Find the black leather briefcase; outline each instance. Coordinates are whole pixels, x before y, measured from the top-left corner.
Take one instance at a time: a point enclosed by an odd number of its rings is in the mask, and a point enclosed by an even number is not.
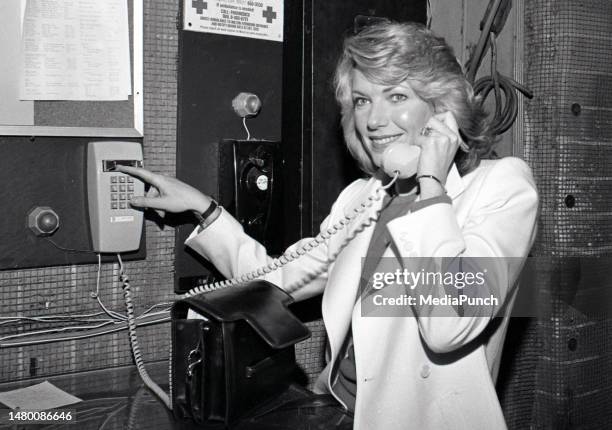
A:
[[[176,302],[172,310],[172,344],[170,381],[173,412],[177,419],[190,419],[199,424],[221,422],[230,425],[246,415],[251,411],[283,392],[292,381],[296,371],[294,344],[309,337],[311,332],[286,308],[293,300],[288,294],[276,286],[265,281],[254,281],[247,284],[217,290]],[[204,319],[187,319],[187,314],[190,309],[201,315]]]

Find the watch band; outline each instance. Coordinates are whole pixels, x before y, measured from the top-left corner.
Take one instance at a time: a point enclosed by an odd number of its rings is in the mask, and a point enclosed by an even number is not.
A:
[[[221,213],[221,208],[215,200],[211,200],[211,203],[207,209],[202,213],[197,212],[193,211],[194,215],[198,221],[199,226],[198,233],[205,229],[217,219]]]
[[[215,211],[218,206],[218,204],[215,200],[211,200],[211,202],[209,206],[204,212],[200,213],[196,211],[192,211],[200,224],[201,223],[205,222],[208,217]]]

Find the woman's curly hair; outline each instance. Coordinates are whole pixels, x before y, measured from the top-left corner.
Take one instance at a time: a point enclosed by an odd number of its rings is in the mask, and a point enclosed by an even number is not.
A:
[[[491,152],[494,139],[487,120],[488,116],[483,107],[479,98],[475,96],[471,84],[467,81],[451,47],[440,37],[420,24],[414,23],[400,23],[386,20],[366,27],[358,33],[345,38],[343,52],[337,64],[334,81],[337,101],[340,105],[342,118],[341,122],[348,149],[366,173],[373,175],[376,170],[356,131],[351,90],[352,70],[357,69],[370,81],[380,85],[396,85],[407,80],[417,95],[432,106],[436,113],[450,111],[455,116],[463,139],[469,147],[469,152],[458,151],[455,160],[459,173],[464,175],[478,166],[480,159]]]

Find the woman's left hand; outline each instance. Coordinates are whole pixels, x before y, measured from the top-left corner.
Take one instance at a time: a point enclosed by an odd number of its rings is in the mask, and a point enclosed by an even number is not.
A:
[[[417,170],[417,177],[424,175],[432,175],[440,181],[439,184],[435,179],[424,177],[419,180],[422,199],[433,197],[444,194],[444,188],[442,184],[446,183],[447,176],[454,159],[459,146],[463,143],[460,136],[457,123],[454,116],[451,112],[444,112],[432,116],[428,121],[423,129],[424,131],[417,138],[415,144],[421,148],[421,153]]]

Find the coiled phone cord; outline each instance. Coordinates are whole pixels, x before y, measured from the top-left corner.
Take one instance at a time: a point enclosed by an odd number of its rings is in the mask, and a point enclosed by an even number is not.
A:
[[[373,205],[376,201],[380,201],[382,192],[392,186],[400,176],[398,171],[393,178],[387,185],[376,188],[374,196],[370,196],[349,214],[325,231],[320,232],[316,237],[295,251],[287,252],[267,265],[243,275],[231,279],[197,287],[178,297],[180,299],[191,297],[203,293],[244,283],[269,273],[296,259],[322,244],[333,235],[342,230],[360,214]],[[165,405],[168,409],[172,411],[172,403],[169,395],[157,384],[153,381],[146,370],[140,349],[136,331],[136,325],[130,287],[129,279],[125,272],[120,255],[116,254],[120,267],[120,279],[123,287],[130,343],[137,370],[143,382]],[[339,250],[333,255],[334,259],[354,235],[345,240]],[[367,219],[363,225],[371,225],[373,219]],[[295,292],[296,288],[291,291]]]
[[[129,279],[124,270],[122,259],[118,253],[117,256],[120,267],[120,277],[124,294],[130,344],[135,363],[139,374],[144,384],[153,391],[165,405],[168,409],[172,409],[169,395],[158,385],[152,379],[149,375],[144,364],[137,337],[134,311],[134,307],[132,302]]]
[[[179,300],[215,290],[225,288],[250,281],[256,279],[274,271],[293,261],[317,247],[351,223],[357,216],[382,198],[381,193],[393,185],[399,176],[397,172],[395,176],[387,185],[376,188],[374,196],[370,196],[349,214],[326,230],[319,233],[316,237],[299,248],[290,252],[288,251],[268,264],[252,271],[228,280],[218,281],[214,283],[202,285],[194,288],[179,296]]]

